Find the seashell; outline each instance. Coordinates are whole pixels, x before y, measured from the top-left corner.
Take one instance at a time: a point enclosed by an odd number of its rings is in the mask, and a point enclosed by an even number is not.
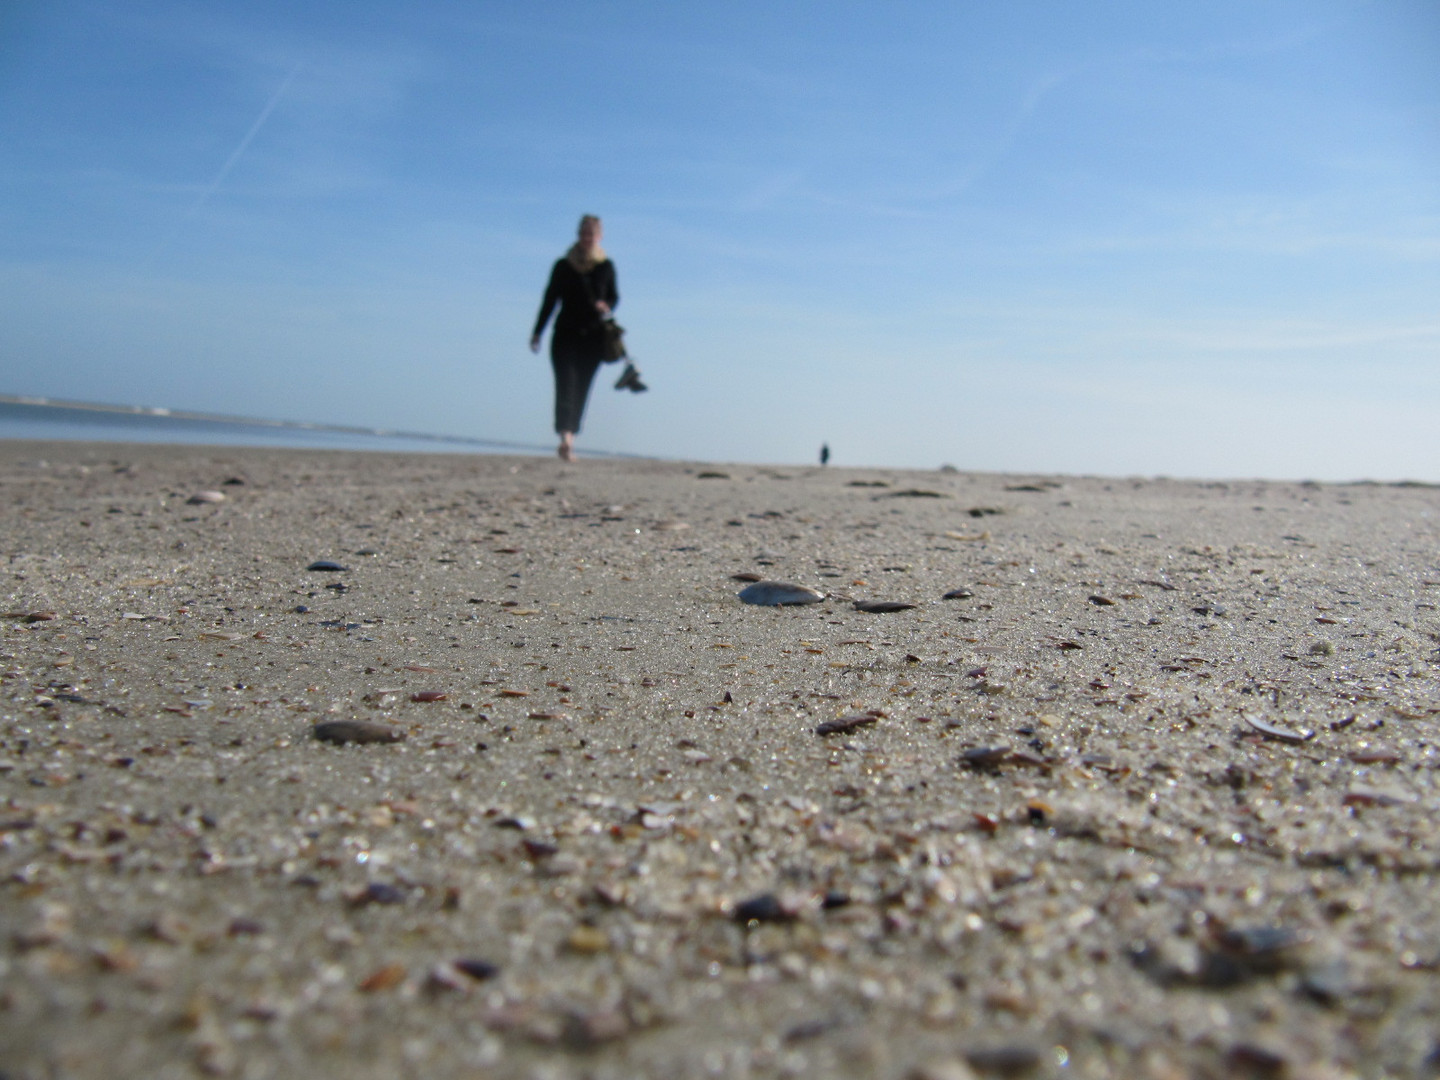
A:
[[[872,601],[856,600],[853,607],[859,611],[873,613],[883,613],[896,612],[915,608],[917,605],[905,602],[891,601]]]
[[[963,752],[961,756],[962,764],[977,767],[982,767],[995,765],[1011,757],[1013,752],[1012,748],[1006,744],[996,744],[998,745],[974,747]]]
[[[185,502],[189,505],[215,504],[227,501],[227,496],[222,492],[214,490],[202,490],[191,495]]]
[[[961,587],[950,591],[943,595],[942,599],[948,600],[959,599],[967,599],[974,596],[973,590]]]
[[[1292,743],[1302,743],[1314,738],[1315,734],[1314,730],[1299,730],[1283,727],[1247,713],[1242,712],[1241,716],[1251,727],[1269,737],[1282,741]]]
[[[810,588],[794,584],[772,581],[761,581],[748,586],[737,595],[743,603],[764,606],[802,605],[821,602],[826,599],[825,594]]]
[[[306,571],[320,571],[339,572],[348,571],[349,568],[337,562],[329,560],[318,560],[313,562],[306,567]]]
[[[393,743],[403,741],[406,737],[406,733],[385,724],[355,720],[337,720],[318,723],[313,728],[313,734],[316,739],[342,745],[349,743]]]

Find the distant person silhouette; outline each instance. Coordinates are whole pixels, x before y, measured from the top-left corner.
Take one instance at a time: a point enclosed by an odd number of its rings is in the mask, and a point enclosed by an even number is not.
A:
[[[819,456],[820,464],[823,466],[827,465],[830,458],[830,450],[827,443],[822,443]]]
[[[557,455],[566,462],[574,461],[574,442],[595,373],[605,359],[605,340],[601,327],[619,302],[615,266],[600,246],[603,225],[598,217],[586,214],[580,221],[577,241],[552,269],[530,342],[531,352],[539,352],[542,333],[558,303],[559,308],[551,338],[551,361],[555,379],[555,429],[560,438]],[[643,389],[636,378],[630,389]]]

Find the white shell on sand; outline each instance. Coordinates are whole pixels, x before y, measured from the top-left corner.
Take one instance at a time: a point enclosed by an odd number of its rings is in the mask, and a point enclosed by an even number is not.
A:
[[[222,492],[214,490],[203,490],[195,493],[186,500],[188,504],[196,505],[211,504],[227,501],[227,496]]]
[[[804,586],[774,581],[762,581],[750,585],[739,592],[738,596],[744,603],[765,606],[796,605],[816,603],[825,600],[825,594]]]

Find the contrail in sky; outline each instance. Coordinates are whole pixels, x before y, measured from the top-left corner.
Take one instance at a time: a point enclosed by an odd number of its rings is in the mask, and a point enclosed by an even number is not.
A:
[[[272,96],[210,183],[200,194],[181,219],[144,262],[147,269],[170,244],[189,220],[193,218],[220,187],[230,172],[243,156],[255,137],[284,96],[304,65],[297,63]]]

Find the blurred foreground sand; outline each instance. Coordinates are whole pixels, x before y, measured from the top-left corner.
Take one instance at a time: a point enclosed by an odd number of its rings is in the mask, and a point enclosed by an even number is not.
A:
[[[513,1077],[1414,1076],[1440,1065],[1437,730],[1440,713],[1440,490],[1415,486],[1218,483],[628,462],[67,444],[0,443],[5,624],[0,629],[0,1070],[5,1077]],[[745,572],[819,588],[831,599],[805,608],[756,608],[735,599]],[[338,718],[392,724],[404,742],[336,746],[311,738],[313,724]],[[905,601],[907,611],[859,612],[855,600]]]

